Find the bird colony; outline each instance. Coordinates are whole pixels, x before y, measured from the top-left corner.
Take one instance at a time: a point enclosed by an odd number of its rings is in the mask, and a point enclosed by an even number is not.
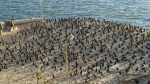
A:
[[[66,55],[66,51],[67,51],[69,66],[69,74],[70,84],[130,84],[128,83],[137,84],[146,84],[150,83],[150,29],[144,29],[128,24],[117,23],[113,21],[99,20],[92,18],[62,18],[58,19],[48,19],[43,22],[34,22],[25,24],[21,24],[17,26],[19,30],[0,36],[0,74],[6,75],[6,77],[1,76],[0,81],[6,80],[10,76],[9,82],[13,84],[20,82],[20,83],[24,80],[27,82],[31,82],[35,80],[31,78],[30,70],[34,71],[40,67],[40,71],[46,71],[47,73],[45,76],[48,80],[49,83],[55,81],[60,84],[67,84],[66,73],[67,73],[65,59]],[[67,46],[67,50],[65,50],[65,46]]]

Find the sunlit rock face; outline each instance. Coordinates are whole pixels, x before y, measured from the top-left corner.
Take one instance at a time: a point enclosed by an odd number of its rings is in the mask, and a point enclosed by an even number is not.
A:
[[[143,29],[135,26],[124,24],[120,24],[113,21],[97,20],[93,18],[62,18],[58,19],[49,19],[42,22],[32,22],[30,23],[17,25],[17,29],[15,32],[6,34],[0,36],[0,72],[6,72],[6,74],[16,74],[16,77],[13,79],[18,81],[14,82],[12,78],[9,83],[20,83],[19,81],[25,81],[22,79],[18,79],[17,76],[26,77],[26,74],[36,70],[41,64],[40,70],[46,72],[45,77],[47,77],[50,83],[54,80],[61,84],[65,84],[67,82],[66,77],[66,73],[65,54],[66,56],[65,46],[69,47],[67,48],[70,72],[70,80],[71,84],[75,84],[80,83],[80,84],[97,83],[103,84],[104,83],[110,83],[117,84],[126,83],[133,82],[131,83],[147,84],[150,80],[148,79],[150,71],[149,72],[150,64],[150,30]],[[26,81],[33,82],[37,79],[28,80],[33,77],[29,74]],[[0,81],[3,81],[2,78]]]

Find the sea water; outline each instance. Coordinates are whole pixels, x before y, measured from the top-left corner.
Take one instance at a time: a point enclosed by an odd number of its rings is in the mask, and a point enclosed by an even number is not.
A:
[[[98,19],[104,19],[118,22],[123,23],[130,24],[142,27],[143,28],[149,28],[150,30],[150,0],[6,0],[0,0],[0,21],[10,20],[23,19],[32,17],[36,18],[37,17],[42,16],[45,18],[59,18],[78,17],[90,17]],[[43,5],[42,2],[42,1],[43,1]]]

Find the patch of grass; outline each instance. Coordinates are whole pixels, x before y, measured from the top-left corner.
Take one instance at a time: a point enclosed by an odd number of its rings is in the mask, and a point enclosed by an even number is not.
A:
[[[49,80],[45,78],[44,72],[45,73],[47,72],[45,71],[41,71],[41,69],[40,69],[42,65],[41,64],[39,68],[34,74],[33,72],[33,77],[36,78],[36,84],[42,84],[40,83],[45,84],[49,84]]]
[[[58,84],[58,83],[55,79],[53,82],[48,79],[47,79],[45,75],[49,73],[45,70],[46,71],[42,71],[41,69],[42,65],[40,65],[39,69],[36,70],[36,72],[33,72],[33,77],[36,78],[36,84]]]

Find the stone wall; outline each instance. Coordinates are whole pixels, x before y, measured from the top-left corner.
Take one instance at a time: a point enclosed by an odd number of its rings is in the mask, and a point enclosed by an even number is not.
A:
[[[13,20],[8,20],[4,22],[0,22],[0,36],[2,33],[2,31],[8,31],[13,30],[11,28],[16,26],[17,25],[25,24],[33,22],[37,22],[42,21],[44,20],[41,18],[32,18],[28,19],[15,20],[11,21]]]

